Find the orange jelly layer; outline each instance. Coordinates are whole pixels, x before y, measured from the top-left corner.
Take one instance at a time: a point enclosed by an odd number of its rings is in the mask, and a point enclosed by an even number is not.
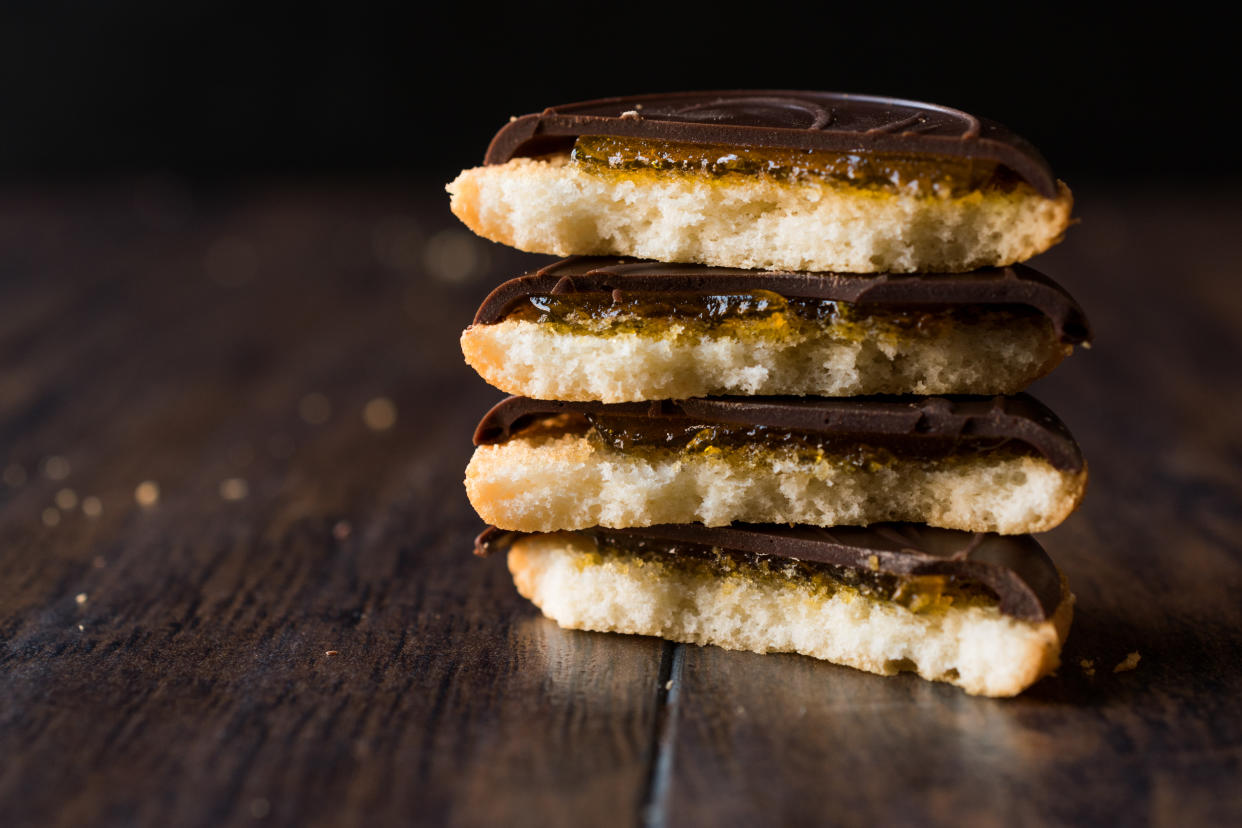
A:
[[[605,136],[582,136],[576,140],[572,154],[573,162],[588,172],[635,176],[652,172],[718,179],[733,175],[758,176],[784,181],[825,180],[858,188],[906,194],[957,197],[974,191],[992,189],[1011,190],[1019,181],[1009,170],[992,161],[956,157],[854,152],[834,152],[778,148],[733,147]]]

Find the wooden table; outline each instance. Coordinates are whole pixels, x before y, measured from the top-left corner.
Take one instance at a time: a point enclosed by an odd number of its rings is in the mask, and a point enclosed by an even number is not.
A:
[[[1237,246],[1242,207],[1220,195],[1080,187],[1081,221],[1063,245],[1037,262],[1075,292],[1095,322],[1097,347],[1079,352],[1034,390],[1076,431],[1092,466],[1085,507],[1043,541],[1078,593],[1078,609],[1061,670],[1014,701],[983,700],[909,676],[881,678],[797,656],[738,653],[631,637],[562,631],[516,595],[501,559],[474,559],[470,543],[479,526],[460,485],[475,419],[498,395],[463,365],[455,339],[488,287],[538,260],[472,239],[451,218],[438,182],[191,189],[169,178],[70,189],[24,188],[0,194],[0,792],[2,825],[377,825],[1142,824],[1239,824],[1242,811],[1242,303]],[[1142,655],[1136,670],[1112,672],[1131,651]]]

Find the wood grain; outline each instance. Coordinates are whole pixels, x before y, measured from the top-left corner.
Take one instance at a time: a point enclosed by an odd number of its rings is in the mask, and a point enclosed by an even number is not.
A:
[[[1242,819],[1242,711],[1234,701],[1242,695],[1242,401],[1239,286],[1220,257],[1221,241],[1242,218],[1237,206],[1173,197],[1157,200],[1090,194],[1080,197],[1082,223],[1062,246],[1033,263],[1061,280],[1087,309],[1097,334],[1094,348],[1076,354],[1034,389],[1075,431],[1091,467],[1085,507],[1040,540],[1068,576],[1079,601],[1060,671],[1013,701],[980,700],[906,675],[883,680],[806,659],[686,647],[666,803],[667,824],[752,824],[774,818],[777,823],[1010,825],[1085,824],[1224,825]],[[1134,671],[1112,672],[1130,651],[1142,656]]]
[[[985,701],[907,676],[883,679],[795,656],[750,654],[559,630],[515,594],[501,559],[481,561],[468,554],[477,523],[460,487],[474,419],[498,396],[463,366],[455,339],[488,287],[534,260],[473,239],[452,224],[436,186],[413,183],[194,190],[174,180],[149,179],[82,190],[23,190],[0,195],[0,622],[0,823],[7,825],[346,825],[1225,824],[1242,821],[1242,548],[1241,295],[1230,245],[1242,211],[1222,197],[1087,190],[1067,243],[1035,262],[1075,292],[1096,325],[1096,348],[1076,354],[1035,390],[1078,434],[1093,475],[1084,508],[1043,540],[1079,596],[1063,669],[1015,701]],[[363,421],[368,401],[383,397],[396,405],[396,425],[377,431]],[[159,501],[140,507],[134,489],[145,480],[159,483]],[[1136,670],[1111,672],[1131,650],[1142,654]],[[83,513],[85,497],[99,498],[100,514]]]
[[[163,233],[118,192],[93,205],[74,198],[31,210],[27,200],[5,205],[5,254],[30,260],[6,266],[2,318],[3,444],[7,461],[28,470],[29,482],[6,490],[0,520],[0,756],[0,799],[5,825],[207,825],[261,821],[291,825],[505,823],[512,814],[539,814],[549,824],[636,822],[650,757],[662,644],[651,640],[571,635],[555,627],[515,594],[502,560],[480,561],[469,554],[478,523],[460,485],[474,419],[497,396],[464,367],[455,340],[487,283],[435,280],[417,254],[433,239],[475,247],[446,217],[424,223],[424,201],[334,193],[225,196],[185,205],[191,215]],[[97,519],[66,509],[55,527],[42,526],[42,514],[65,486],[103,502]],[[396,404],[398,423],[389,431],[370,431],[361,418],[367,400],[383,395]],[[375,255],[394,225],[413,267],[395,269]],[[300,402],[314,392],[330,401],[329,421],[315,425],[299,415]],[[135,504],[134,488],[145,479],[159,482],[160,501],[146,509]],[[52,481],[38,470],[52,455],[69,461],[71,473]],[[233,477],[247,481],[244,500],[224,501],[219,484]],[[210,274],[213,249],[239,272]]]

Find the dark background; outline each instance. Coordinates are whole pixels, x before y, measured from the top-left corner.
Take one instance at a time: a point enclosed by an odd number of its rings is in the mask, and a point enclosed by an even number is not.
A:
[[[156,170],[194,177],[371,172],[444,176],[480,161],[487,139],[508,117],[548,105],[617,94],[699,88],[755,87],[822,89],[888,94],[943,103],[999,120],[1034,141],[1066,180],[1238,175],[1235,48],[1225,40],[1230,27],[1183,4],[1156,17],[994,4],[966,13],[938,4],[912,9],[890,4],[798,9],[763,2],[732,11],[719,4],[592,4],[526,5],[501,13],[473,5],[180,2],[10,3],[0,13],[0,174],[25,179]]]
[[[1011,825],[1242,825],[1242,434],[1239,143],[1234,28],[1180,3],[1156,18],[1106,18],[995,3],[969,14],[877,4],[790,10],[765,2],[729,12],[721,4],[526,4],[500,16],[482,6],[192,2],[0,2],[0,828],[468,825],[492,826]],[[476,418],[501,396],[462,362],[457,337],[491,287],[547,260],[475,238],[449,212],[443,182],[481,160],[488,138],[512,114],[610,94],[727,86],[835,89],[927,99],[998,119],[1035,142],[1074,190],[1078,225],[1033,264],[1065,285],[1089,313],[1096,340],[1032,389],[1072,429],[1091,465],[1084,507],[1041,540],[1079,596],[1061,670],[1012,701],[978,699],[908,675],[884,679],[806,658],[561,630],[516,593],[502,559],[469,554],[479,524],[461,484]],[[397,421],[377,431],[365,411],[386,399]],[[1131,652],[1142,655],[1137,669],[1114,673]],[[157,503],[137,494],[158,483]]]

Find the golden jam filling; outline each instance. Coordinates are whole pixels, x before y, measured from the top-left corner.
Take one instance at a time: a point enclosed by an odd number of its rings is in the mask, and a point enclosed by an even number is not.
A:
[[[529,296],[528,302],[515,307],[505,318],[546,323],[581,324],[589,320],[616,320],[628,318],[672,318],[712,323],[734,318],[761,317],[794,309],[800,300],[789,300],[772,291],[756,290],[736,293],[709,294],[682,292],[567,293]],[[832,318],[838,314],[838,303],[834,301],[802,300],[812,318]]]
[[[801,462],[826,463],[872,473],[890,468],[903,461],[931,461],[942,467],[948,464],[971,462],[981,453],[986,452],[992,457],[1030,454],[1022,444],[995,440],[981,442],[965,438],[938,438],[891,435],[891,440],[877,435],[865,442],[854,436],[801,431],[759,424],[726,424],[589,413],[585,418],[590,427],[588,438],[597,445],[632,454],[654,451],[665,452],[671,450],[684,455],[727,455],[738,460],[760,462],[773,451],[795,453]]]
[[[671,323],[693,332],[728,330],[742,323],[763,323],[775,333],[793,331],[805,323],[827,324],[843,339],[860,339],[878,334],[933,336],[955,326],[986,324],[1006,325],[1040,315],[1032,309],[1021,306],[960,306],[935,308],[890,306],[869,308],[834,300],[786,297],[765,289],[743,292],[715,294],[662,292],[573,293],[530,296],[506,315],[505,320],[527,321],[547,325],[559,333],[600,335],[642,332],[661,336]]]
[[[855,436],[801,431],[759,424],[704,423],[688,419],[658,418],[615,414],[569,412],[536,419],[515,431],[513,436],[530,439],[555,438],[570,434],[583,436],[598,449],[658,459],[673,451],[685,457],[716,457],[728,462],[769,464],[772,452],[793,453],[799,462],[818,463],[875,474],[901,463],[929,463],[939,470],[974,461],[984,452],[994,461],[1033,455],[1035,450],[1022,442],[903,435],[873,436],[864,441]]]
[[[856,568],[825,563],[776,558],[685,543],[672,545],[639,537],[589,532],[595,542],[598,558],[591,563],[600,564],[610,561],[643,566],[666,567],[674,571],[717,578],[738,578],[775,584],[794,583],[825,599],[843,593],[894,603],[918,613],[970,606],[997,606],[996,594],[981,583],[944,575],[898,575],[880,572],[873,568]]]
[[[822,180],[863,189],[918,196],[960,197],[974,191],[990,189],[1012,190],[1020,181],[1012,172],[993,161],[969,158],[860,152],[835,152],[767,147],[761,148],[733,147],[608,136],[579,136],[570,155],[574,164],[588,172],[635,175],[651,172],[670,173],[714,179],[735,175],[760,176],[782,181]]]

